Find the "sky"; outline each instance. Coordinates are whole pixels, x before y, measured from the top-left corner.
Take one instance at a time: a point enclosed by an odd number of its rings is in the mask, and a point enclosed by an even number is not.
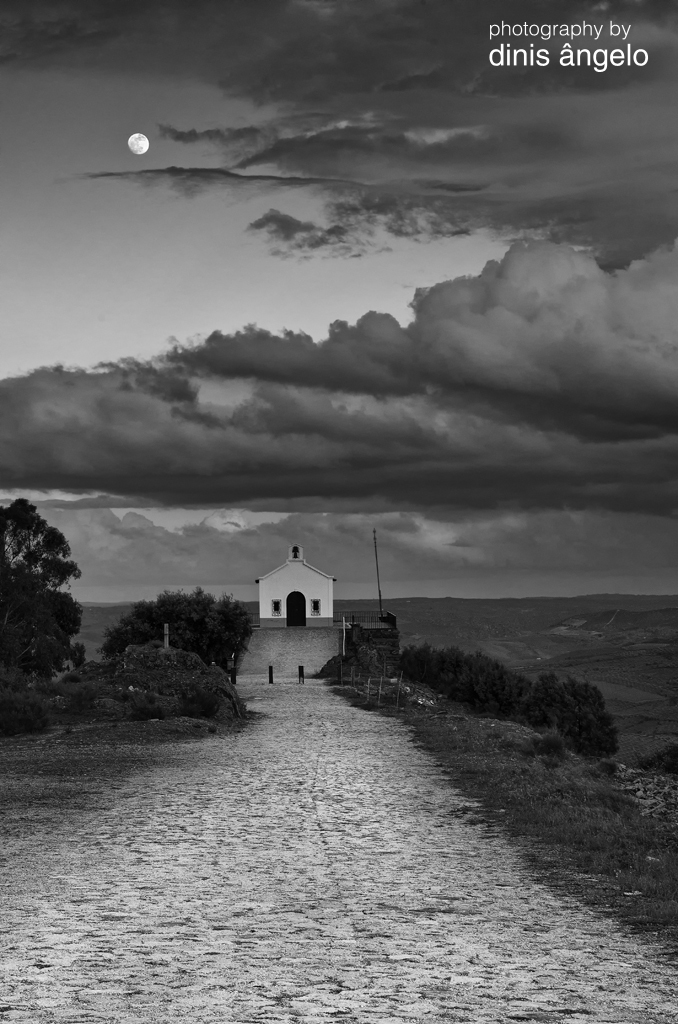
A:
[[[518,597],[599,593],[675,593],[677,572],[678,212],[678,5],[672,0],[525,0],[54,0],[3,0],[0,26],[0,503],[25,495],[65,534],[83,574],[72,590],[83,601],[136,600],[169,588],[198,586],[253,600],[255,579],[284,561],[289,543],[302,543],[308,562],[338,577],[338,597],[375,597],[372,530],[377,528],[384,596]],[[148,135],[148,153],[130,153],[126,139],[136,131]],[[521,48],[542,63],[507,65],[507,54]]]

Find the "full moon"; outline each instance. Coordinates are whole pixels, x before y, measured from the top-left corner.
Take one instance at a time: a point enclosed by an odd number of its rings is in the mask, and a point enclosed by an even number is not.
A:
[[[134,133],[128,140],[128,147],[135,155],[141,155],[147,152],[149,148],[149,140],[144,134],[138,133]]]

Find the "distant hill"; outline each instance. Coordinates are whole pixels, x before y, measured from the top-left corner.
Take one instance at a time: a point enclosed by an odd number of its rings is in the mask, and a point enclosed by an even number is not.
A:
[[[547,670],[589,681],[599,687],[620,731],[620,756],[624,761],[652,751],[678,736],[678,596],[620,595],[615,594],[562,598],[474,599],[413,597],[383,600],[383,608],[396,615],[402,645],[427,642],[435,646],[457,646],[468,652],[480,651],[533,678]],[[84,605],[80,638],[85,644],[88,658],[98,659],[97,649],[102,643],[104,629],[129,611],[131,603]],[[378,609],[376,600],[336,600],[336,614]],[[258,611],[258,602],[244,602],[251,611]]]
[[[583,627],[593,630],[608,617],[628,612],[636,616],[657,613],[670,618],[674,614],[678,617],[678,596],[616,595],[589,595],[571,598],[475,599],[420,597],[385,599],[382,606],[396,615],[402,644],[428,642],[436,646],[456,645],[471,651],[488,648],[488,653],[504,641],[517,641],[519,648],[533,634],[566,624],[566,620],[578,617],[591,624]],[[114,623],[131,608],[131,603],[109,604],[83,604],[83,621],[79,640],[85,643],[88,658],[98,658],[96,651],[103,641],[103,628]],[[375,600],[349,600],[335,600],[335,612],[375,610],[379,606]],[[540,643],[544,652],[533,651],[534,644],[528,644],[524,656],[546,657],[562,651],[562,645],[545,636]],[[244,602],[251,611],[258,611],[258,602]],[[511,661],[515,660],[509,651],[504,651],[503,657]]]

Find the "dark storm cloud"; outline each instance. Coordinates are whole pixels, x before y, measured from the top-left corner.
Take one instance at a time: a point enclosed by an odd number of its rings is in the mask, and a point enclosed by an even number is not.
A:
[[[104,508],[77,509],[55,503],[38,503],[41,515],[65,534],[89,587],[120,587],[132,583],[162,587],[214,585],[220,581],[227,592],[232,585],[252,584],[255,573],[268,571],[281,563],[290,544],[303,538],[305,557],[320,569],[336,573],[342,586],[351,581],[373,584],[372,529],[376,526],[379,537],[379,557],[383,580],[459,579],[459,574],[514,570],[576,571],[580,574],[607,570],[607,578],[632,573],[647,576],[676,566],[678,558],[678,524],[675,520],[634,514],[556,512],[475,514],[440,517],[403,512],[379,513],[295,513],[277,521],[253,525],[245,523],[237,511],[220,510],[196,524],[168,530],[152,522],[147,511],[120,516]]]
[[[269,121],[257,126],[162,126],[162,133],[177,142],[215,145],[224,155],[225,169],[173,168],[138,173],[133,179],[153,184],[171,181],[189,196],[205,188],[241,184],[232,174],[268,161],[258,185],[311,181],[328,189],[327,222],[307,231],[308,246],[298,231],[286,240],[263,224],[277,253],[354,255],[374,243],[372,204],[378,200],[402,207],[402,215],[384,218],[380,228],[399,237],[440,238],[462,226],[468,229],[488,227],[511,239],[527,232],[592,248],[604,266],[622,266],[678,235],[678,205],[674,182],[678,143],[670,130],[678,97],[676,62],[678,19],[674,2],[564,0],[556,6],[539,0],[427,0],[228,0],[63,0],[47,5],[29,0],[5,0],[0,20],[5,61],[190,77],[219,85],[228,93],[271,105]],[[489,23],[534,24],[607,23],[610,19],[632,25],[631,42],[651,54],[647,67],[615,68],[599,74],[592,68],[562,68],[557,60],[562,40],[538,43],[552,52],[549,68],[491,68]],[[347,226],[333,215],[337,179],[361,184],[344,245],[336,244],[337,229]],[[418,210],[422,228],[411,231],[412,210]],[[446,189],[456,201],[443,206],[437,201]],[[457,190],[479,189],[476,197]],[[612,45],[604,32],[599,44]]]
[[[490,262],[479,276],[444,282],[415,295],[413,323],[403,329],[390,315],[369,312],[354,325],[336,321],[321,344],[291,330],[278,337],[253,326],[230,336],[215,332],[203,342],[176,346],[150,363],[128,359],[89,371],[51,367],[0,382],[0,477],[5,488],[127,495],[130,501],[195,506],[307,502],[325,508],[338,501],[422,508],[581,508],[668,514],[678,507],[678,249],[659,252],[617,273],[604,273],[590,256],[548,242],[517,243],[500,262]]]

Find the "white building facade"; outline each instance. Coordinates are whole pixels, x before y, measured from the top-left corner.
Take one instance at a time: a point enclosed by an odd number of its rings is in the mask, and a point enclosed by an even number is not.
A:
[[[333,584],[337,579],[307,564],[303,556],[303,548],[298,545],[293,545],[289,548],[287,561],[281,566],[256,580],[259,586],[259,611],[261,628],[292,627],[331,627],[333,623]]]

